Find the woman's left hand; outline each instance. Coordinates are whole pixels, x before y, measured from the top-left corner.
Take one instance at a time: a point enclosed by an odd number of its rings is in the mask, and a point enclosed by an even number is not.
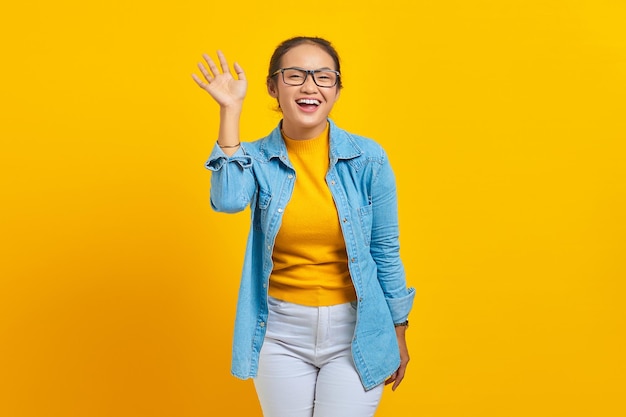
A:
[[[385,382],[385,386],[393,382],[392,390],[395,391],[402,381],[405,375],[407,365],[410,359],[407,346],[406,341],[405,333],[407,328],[406,326],[399,326],[395,328],[396,332],[397,339],[399,347],[399,351],[401,360],[400,366]]]

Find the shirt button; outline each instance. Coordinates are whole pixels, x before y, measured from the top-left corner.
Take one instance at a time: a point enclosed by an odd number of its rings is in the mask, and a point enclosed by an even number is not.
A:
[[[265,323],[263,322],[261,322],[260,325],[260,327],[265,327]]]
[[[263,288],[267,288],[267,284],[265,283],[263,283]]]
[[[271,246],[269,244],[267,247],[268,250],[271,250]]]
[[[280,213],[284,212],[283,211],[283,209],[282,208],[278,208],[277,212],[278,211]]]
[[[333,179],[331,182],[331,185],[335,185],[335,181]]]
[[[288,174],[288,178],[291,179],[294,177],[293,174]]]
[[[343,222],[346,223],[348,221],[347,218],[343,218]]]
[[[352,263],[356,262],[356,258],[352,257],[351,260],[351,262],[354,262]]]

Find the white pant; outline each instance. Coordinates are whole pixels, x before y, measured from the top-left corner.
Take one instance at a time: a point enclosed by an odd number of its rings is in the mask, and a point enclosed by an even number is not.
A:
[[[350,348],[356,320],[356,308],[350,303],[324,307],[309,307],[286,302],[269,297],[269,314],[265,339],[260,354],[258,374],[254,381],[258,397],[265,417],[373,417],[384,389],[382,384],[368,391],[364,389],[353,362]]]

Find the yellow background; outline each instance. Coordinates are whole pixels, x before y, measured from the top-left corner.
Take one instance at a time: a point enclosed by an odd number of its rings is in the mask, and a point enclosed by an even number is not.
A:
[[[245,68],[250,85],[243,117],[243,138],[249,140],[265,135],[280,120],[264,87],[265,72],[272,49],[284,38],[304,34],[331,38],[342,56],[345,89],[331,117],[343,128],[377,139],[388,151],[399,180],[402,252],[410,284],[418,289],[408,337],[412,359],[406,380],[397,392],[386,391],[377,416],[469,417],[534,416],[626,416],[626,385],[624,283],[626,276],[626,116],[626,4],[620,0],[404,1],[270,2],[63,0],[3,4],[0,19],[1,256],[0,263],[0,415],[8,417],[141,416],[261,416],[252,385],[229,376],[233,314],[249,213],[230,216],[211,212],[208,199],[210,173],[202,167],[216,137],[218,108],[190,77],[201,54],[221,49]]]

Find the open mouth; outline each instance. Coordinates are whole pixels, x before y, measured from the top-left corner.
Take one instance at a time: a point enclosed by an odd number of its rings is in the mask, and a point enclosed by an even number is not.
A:
[[[313,110],[317,108],[321,103],[319,100],[313,99],[299,99],[295,101],[298,105],[298,106],[306,110]]]

